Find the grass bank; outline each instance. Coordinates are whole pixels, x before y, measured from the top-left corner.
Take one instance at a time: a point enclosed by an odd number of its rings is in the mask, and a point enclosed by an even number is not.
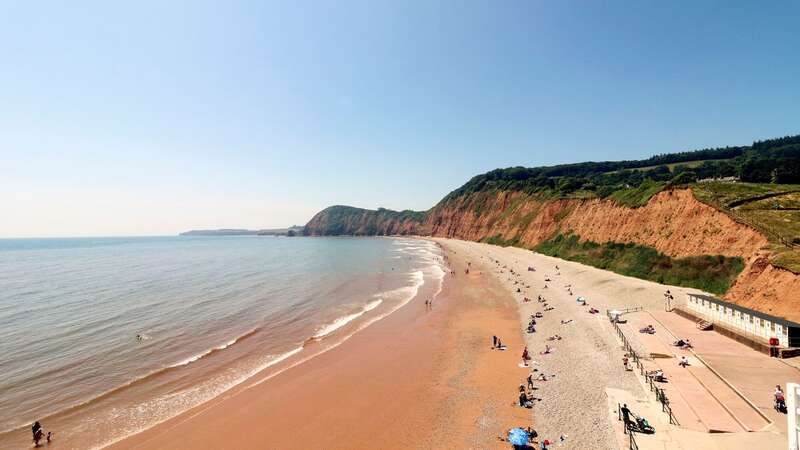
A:
[[[727,257],[719,255],[708,255],[679,258],[674,258],[659,252],[654,248],[635,244],[580,242],[579,236],[573,234],[568,236],[558,235],[553,239],[539,244],[536,248],[536,252],[589,265],[621,274],[666,284],[696,288],[704,291],[721,295],[727,291],[744,266],[742,259],[737,257]]]

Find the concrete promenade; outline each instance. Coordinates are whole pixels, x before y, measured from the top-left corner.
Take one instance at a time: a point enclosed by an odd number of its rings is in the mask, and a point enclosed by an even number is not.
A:
[[[792,363],[769,357],[733,340],[712,331],[700,331],[692,321],[671,312],[652,310],[626,314],[624,318],[628,322],[619,326],[634,346],[652,356],[643,362],[646,370],[662,369],[667,377],[667,383],[656,383],[667,394],[673,413],[680,425],[672,425],[651,393],[644,398],[633,398],[626,392],[609,392],[609,407],[613,415],[618,403],[627,403],[635,413],[637,409],[658,429],[655,435],[635,434],[639,449],[705,449],[786,448],[786,416],[775,411],[772,406],[773,391],[776,384],[784,385],[789,381],[800,380],[800,370]],[[681,350],[671,344],[679,338],[689,339],[694,346],[694,350]],[[621,448],[628,448],[629,443],[618,423],[618,440]],[[654,335],[639,333],[639,329],[647,325],[653,325],[656,331]],[[685,369],[678,365],[680,356],[686,356],[691,364]]]

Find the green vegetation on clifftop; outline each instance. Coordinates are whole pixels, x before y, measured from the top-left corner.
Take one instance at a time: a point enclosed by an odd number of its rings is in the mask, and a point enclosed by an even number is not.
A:
[[[691,189],[697,199],[724,212],[739,222],[746,224],[760,231],[774,244],[772,250],[778,254],[772,261],[774,265],[787,269],[795,273],[800,273],[800,200],[800,184],[784,184],[707,182],[694,184]]]
[[[366,236],[396,234],[410,234],[417,230],[413,228],[423,223],[427,217],[427,212],[407,210],[401,211],[395,211],[383,208],[372,210],[340,205],[335,205],[318,212],[305,227],[303,231],[303,235],[324,235],[329,236],[352,235],[359,235]]]
[[[465,184],[447,195],[439,204],[458,198],[480,193],[492,193],[506,191],[520,191],[552,198],[605,198],[610,196],[624,206],[637,207],[644,204],[663,187],[691,184],[698,180],[731,177],[745,182],[778,184],[800,183],[800,136],[789,136],[782,138],[758,141],[749,146],[728,147],[658,155],[642,160],[622,161],[589,162],[543,167],[514,167],[494,170],[474,177]],[[480,212],[480,205],[475,205],[475,210]]]
[[[682,258],[672,258],[659,252],[651,247],[627,243],[627,244],[610,242],[601,244],[589,241],[581,242],[579,236],[573,234],[568,236],[558,235],[554,239],[541,243],[536,247],[536,251],[547,255],[582,263],[621,274],[666,284],[690,287],[717,294],[724,294],[744,267],[743,259],[736,257],[732,258],[719,255],[707,255]]]

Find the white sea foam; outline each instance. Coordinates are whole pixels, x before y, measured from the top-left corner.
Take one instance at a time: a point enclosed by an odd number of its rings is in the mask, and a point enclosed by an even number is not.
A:
[[[253,329],[225,343],[215,347],[213,347],[200,353],[187,358],[167,367],[170,368],[184,366],[196,361],[216,351],[223,350],[235,344],[237,341],[254,333],[257,330]]]
[[[281,354],[268,356],[264,362],[244,371],[226,375],[213,381],[213,387],[205,385],[153,399],[138,407],[137,411],[141,417],[141,421],[131,421],[142,425],[134,425],[120,436],[95,448],[102,448],[119,441],[128,436],[147,430],[175,416],[225,393],[232,388],[248,380],[254,380],[244,389],[249,389],[340,345],[360,331],[385,318],[406,305],[417,296],[427,277],[438,281],[438,286],[433,296],[434,300],[442,290],[445,271],[432,243],[427,243],[426,248],[416,248],[423,251],[413,253],[427,253],[423,259],[433,262],[428,267],[409,273],[410,285],[377,294],[376,299],[366,304],[361,311],[339,318],[315,332],[314,338],[326,337],[343,326],[379,306],[386,300],[391,302],[390,309],[361,323],[353,330],[321,351],[299,359],[284,367],[262,378],[255,378],[259,373],[296,355],[304,350],[303,345]],[[236,343],[243,335],[222,345],[186,359],[173,366],[179,366],[189,364],[216,350],[222,350]],[[196,414],[202,413],[202,407]],[[154,416],[160,418],[153,421]],[[117,411],[121,414],[126,412]]]
[[[364,322],[348,335],[342,337],[342,339],[326,348],[320,352],[297,361],[286,367],[267,376],[248,386],[250,388],[261,384],[276,376],[317,356],[339,346],[360,331],[381,320],[395,312],[410,302],[418,293],[420,288],[424,283],[424,274],[421,270],[410,273],[410,278],[413,284],[385,292],[379,295],[380,299],[400,297],[400,301],[392,307],[389,311],[374,317]]]
[[[123,416],[125,422],[130,424],[145,423],[147,425],[139,426],[133,425],[117,438],[93,447],[92,450],[102,449],[122,440],[131,435],[145,431],[204,402],[211,400],[254,376],[260,372],[285,360],[299,353],[303,350],[302,346],[277,355],[270,355],[266,357],[266,361],[246,371],[240,372],[233,377],[227,376],[222,379],[216,379],[198,386],[182,391],[161,396],[142,403],[134,409],[115,409],[110,412],[112,416]],[[151,421],[155,417],[160,417],[155,421]]]
[[[335,331],[379,306],[383,301],[381,298],[368,303],[359,311],[355,313],[340,317],[328,324],[320,328],[313,336],[314,339],[318,339],[329,335]]]

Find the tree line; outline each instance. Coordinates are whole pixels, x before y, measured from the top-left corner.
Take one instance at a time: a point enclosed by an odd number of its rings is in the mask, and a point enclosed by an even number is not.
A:
[[[495,170],[476,176],[444,198],[443,202],[453,198],[485,190],[511,190],[532,193],[543,192],[561,194],[569,194],[578,191],[590,191],[601,197],[605,197],[621,189],[637,188],[647,180],[675,185],[688,184],[704,179],[733,177],[741,181],[761,183],[791,184],[800,183],[800,135],[753,142],[750,146],[716,148],[657,155],[641,160],[589,162],[542,167],[513,167]]]

